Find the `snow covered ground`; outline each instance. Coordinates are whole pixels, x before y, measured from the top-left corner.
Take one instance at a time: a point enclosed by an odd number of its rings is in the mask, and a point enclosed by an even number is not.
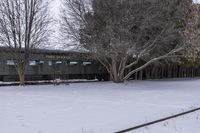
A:
[[[116,84],[109,82],[79,83],[67,85],[54,86],[52,85],[19,87],[0,87],[0,133],[111,133],[141,124],[167,116],[188,110],[188,109],[200,106],[200,79],[192,79],[194,80],[162,81],[135,81],[124,84]],[[200,112],[196,112],[182,117],[134,131],[129,133],[200,133]]]

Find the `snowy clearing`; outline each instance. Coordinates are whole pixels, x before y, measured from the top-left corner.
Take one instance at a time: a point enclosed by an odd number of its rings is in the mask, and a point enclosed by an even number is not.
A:
[[[200,79],[193,79],[194,80],[162,81],[135,81],[124,84],[116,84],[109,82],[79,83],[67,85],[54,86],[52,85],[19,87],[0,87],[0,132],[3,133],[111,133],[128,128],[177,113],[188,110],[188,109],[200,106]],[[200,111],[192,114],[148,127],[130,132],[131,133],[200,133]]]

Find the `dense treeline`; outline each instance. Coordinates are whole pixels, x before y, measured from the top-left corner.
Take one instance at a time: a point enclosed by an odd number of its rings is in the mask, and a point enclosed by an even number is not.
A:
[[[152,65],[140,71],[135,73],[135,74],[130,78],[138,80],[155,79],[159,79],[174,78],[187,78],[200,76],[200,68],[198,67],[183,65],[169,64],[167,65]]]

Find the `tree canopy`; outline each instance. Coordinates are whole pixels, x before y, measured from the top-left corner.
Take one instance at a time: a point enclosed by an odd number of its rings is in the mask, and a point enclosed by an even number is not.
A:
[[[71,4],[68,8],[71,12],[69,18],[63,17],[64,25],[68,31],[67,33],[72,37],[76,35],[74,38],[78,39],[80,46],[89,51],[92,57],[102,63],[110,74],[111,78],[114,82],[120,82],[129,78],[134,73],[159,60],[179,56],[181,51],[185,48],[184,33],[191,17],[192,6],[193,4],[192,0],[120,0],[91,0],[91,6],[86,6],[82,0],[64,0]],[[139,61],[143,61],[145,63],[140,66],[134,67]],[[79,26],[72,26],[73,19]]]

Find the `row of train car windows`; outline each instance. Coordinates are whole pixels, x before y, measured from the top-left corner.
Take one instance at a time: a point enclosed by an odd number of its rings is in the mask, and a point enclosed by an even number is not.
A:
[[[58,61],[52,62],[54,61],[48,61],[48,65],[51,66],[54,64],[60,64],[65,63],[67,65],[76,65],[80,63],[78,62],[74,62],[76,61],[72,62],[68,62]],[[29,61],[29,65],[31,66],[35,66],[39,64],[43,64],[46,62],[44,61]],[[7,65],[12,65],[10,66],[15,65],[15,61],[13,60],[7,60]],[[82,65],[87,66],[85,65],[90,65],[93,63],[91,62],[82,62]]]

